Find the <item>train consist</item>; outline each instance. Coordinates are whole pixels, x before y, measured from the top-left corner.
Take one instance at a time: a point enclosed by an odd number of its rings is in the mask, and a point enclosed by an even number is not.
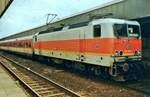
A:
[[[139,75],[143,69],[143,65],[141,61],[141,48],[142,50],[141,35],[140,25],[138,22],[119,19],[105,18],[107,19],[98,19],[87,22],[56,28],[52,28],[45,31],[39,32],[34,35],[12,39],[0,41],[0,49],[23,54],[35,56],[42,56],[45,58],[53,60],[56,64],[61,64],[65,63],[68,67],[72,67],[80,69],[86,71],[90,71],[96,74],[104,77],[108,76],[116,80],[123,80],[136,79]]]

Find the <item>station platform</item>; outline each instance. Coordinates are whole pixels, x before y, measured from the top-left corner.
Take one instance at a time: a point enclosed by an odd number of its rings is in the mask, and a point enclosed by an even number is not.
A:
[[[20,88],[16,83],[9,75],[5,70],[4,71],[1,65],[0,67],[0,97],[28,97],[24,91],[22,91],[24,90]]]

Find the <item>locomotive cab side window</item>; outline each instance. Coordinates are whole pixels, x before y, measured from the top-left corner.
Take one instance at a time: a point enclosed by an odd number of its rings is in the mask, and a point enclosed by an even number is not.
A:
[[[94,25],[94,37],[101,37],[101,25]]]
[[[34,41],[37,42],[37,36],[35,34]]]

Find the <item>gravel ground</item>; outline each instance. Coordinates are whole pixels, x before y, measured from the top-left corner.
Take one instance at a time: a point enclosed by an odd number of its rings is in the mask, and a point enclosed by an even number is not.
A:
[[[104,81],[99,80],[95,80],[95,78],[89,77],[68,71],[64,69],[60,68],[53,67],[49,65],[47,65],[43,63],[36,62],[26,59],[18,57],[12,55],[8,55],[12,58],[23,65],[24,65],[33,70],[34,70],[58,83],[78,93],[84,97],[149,97],[145,95],[132,90],[128,90],[124,88],[114,85],[112,85]]]

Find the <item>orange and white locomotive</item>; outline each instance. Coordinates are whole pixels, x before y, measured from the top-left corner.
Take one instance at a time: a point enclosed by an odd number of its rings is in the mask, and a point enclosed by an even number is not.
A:
[[[29,54],[35,56],[44,56],[53,60],[58,63],[63,63],[61,62],[68,61],[77,63],[81,63],[79,64],[75,64],[75,67],[83,68],[81,69],[86,70],[84,71],[89,70],[95,72],[95,74],[100,75],[104,75],[108,72],[110,76],[115,79],[131,79],[136,77],[138,77],[133,74],[140,72],[141,69],[142,71],[143,65],[141,61],[141,48],[142,50],[141,37],[140,25],[138,22],[119,19],[105,18],[107,19],[98,19],[87,22],[76,24],[71,25],[63,27],[56,28],[52,28],[48,30],[36,33],[35,35],[26,37],[22,37],[14,39],[6,40],[0,42],[0,49],[27,54]]]

